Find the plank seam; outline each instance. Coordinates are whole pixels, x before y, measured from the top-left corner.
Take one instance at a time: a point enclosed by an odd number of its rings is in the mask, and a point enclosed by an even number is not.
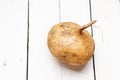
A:
[[[59,22],[61,22],[61,0],[59,0],[58,4],[59,6]],[[61,67],[61,80],[62,80],[62,69],[63,71],[62,67],[62,63],[60,63]]]
[[[94,76],[94,80],[96,80],[96,72],[95,61],[95,57],[93,53],[93,59],[92,57],[93,61],[93,66]],[[91,5],[91,0],[89,0],[89,4],[90,16],[90,21],[92,21],[92,5],[91,7],[92,3]],[[91,35],[93,38],[93,27],[91,25]]]
[[[61,0],[59,0],[59,22],[61,22]]]
[[[28,68],[29,64],[29,0],[28,0],[27,7],[28,7],[27,12],[27,55],[26,68],[26,80],[28,80],[28,74],[29,66]]]

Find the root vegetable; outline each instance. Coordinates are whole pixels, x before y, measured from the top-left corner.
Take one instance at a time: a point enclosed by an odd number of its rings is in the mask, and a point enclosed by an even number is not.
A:
[[[89,61],[92,56],[94,52],[95,44],[93,39],[87,30],[84,30],[89,27],[94,23],[97,21],[95,20],[85,25],[81,26],[73,22],[62,22],[53,26],[48,35],[48,41],[47,39],[48,47],[50,51],[57,59],[63,63],[64,63],[70,66],[74,66],[76,67],[84,65]]]

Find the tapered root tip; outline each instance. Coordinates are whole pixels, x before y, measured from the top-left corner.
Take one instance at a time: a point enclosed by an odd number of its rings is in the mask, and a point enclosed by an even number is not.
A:
[[[95,20],[92,21],[87,24],[82,26],[84,27],[81,28],[81,31],[89,27],[97,21]]]
[[[90,22],[92,23],[93,24],[98,20],[94,20]]]

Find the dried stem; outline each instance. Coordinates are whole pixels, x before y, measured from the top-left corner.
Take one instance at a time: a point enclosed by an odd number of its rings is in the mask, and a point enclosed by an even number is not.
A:
[[[80,29],[80,33],[83,32],[81,31],[89,27],[97,21],[95,20],[88,23],[89,24],[83,25],[84,26]]]

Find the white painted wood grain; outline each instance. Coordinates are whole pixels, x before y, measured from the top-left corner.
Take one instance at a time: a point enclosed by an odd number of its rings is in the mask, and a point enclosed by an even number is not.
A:
[[[47,44],[47,37],[48,33],[52,26],[59,22],[59,10],[58,6],[59,8],[58,0],[30,0],[30,36],[29,53],[29,80],[61,80],[61,68],[60,64],[51,54],[48,49]]]
[[[96,43],[95,55],[96,65],[96,74],[97,80],[116,80],[120,79],[120,75],[119,77],[120,71],[120,46],[119,48],[120,42],[119,43],[120,39],[120,36],[119,38],[120,30],[120,7],[119,0],[92,0],[92,7],[93,19],[97,19],[96,27],[97,26],[99,26],[103,31],[104,43],[101,39],[101,33],[98,29],[94,28],[94,36]]]
[[[86,23],[90,22],[89,2],[88,0],[61,0],[61,21],[71,21],[77,23],[81,25],[88,24]],[[92,58],[85,67],[80,71],[71,70],[63,66],[62,67],[62,80],[89,80],[87,79],[91,80],[94,80],[93,69],[93,67]],[[91,28],[87,29],[90,33],[91,33],[90,29]]]
[[[27,37],[26,39],[27,33],[26,35],[27,27],[27,0],[0,0],[0,80],[25,80],[26,68],[26,45]]]
[[[55,24],[59,22],[59,0],[30,0],[30,36],[29,41],[30,39],[29,48],[29,80],[89,80],[94,80],[92,59],[90,60],[83,70],[79,71],[77,71],[71,70],[61,65],[51,54],[48,49],[47,44],[47,35],[51,27]],[[26,61],[27,27],[27,0],[0,0],[0,80],[25,80],[26,74]],[[120,62],[119,64],[120,58],[119,59],[120,53],[119,49],[120,42],[119,44],[120,38],[119,39],[120,29],[119,30],[120,22],[119,24],[120,18],[120,5],[119,0],[91,0],[92,2],[92,18],[97,20],[97,23],[95,24],[96,28],[95,27],[93,27],[95,43],[96,47],[95,48],[95,58],[96,74],[97,80],[116,80],[120,79],[119,75],[120,73]],[[81,25],[88,23],[90,21],[89,10],[89,1],[87,0],[60,0],[60,7],[61,7],[60,11],[61,21],[70,21],[75,22]],[[90,33],[90,27],[88,30]]]

